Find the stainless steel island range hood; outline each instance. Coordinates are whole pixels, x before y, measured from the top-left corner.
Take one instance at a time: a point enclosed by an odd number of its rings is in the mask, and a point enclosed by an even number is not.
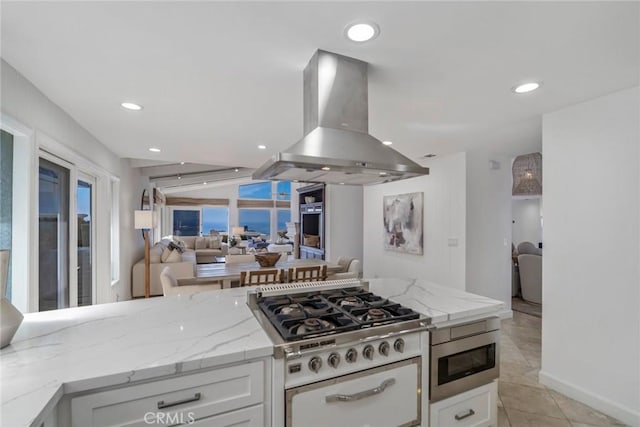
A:
[[[379,140],[368,134],[368,94],[367,63],[359,60],[325,51],[317,50],[304,70],[304,137],[285,151],[278,153],[253,173],[252,178],[257,179],[355,185],[366,185],[394,181],[429,174],[429,169],[421,166],[387,146]]]

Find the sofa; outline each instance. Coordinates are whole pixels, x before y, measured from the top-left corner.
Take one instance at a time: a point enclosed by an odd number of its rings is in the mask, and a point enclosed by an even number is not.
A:
[[[150,248],[150,296],[162,296],[163,292],[160,275],[165,267],[170,266],[172,274],[178,279],[195,277],[196,269],[196,254],[194,250],[184,249],[181,253],[177,250],[170,250],[169,245],[172,241],[171,239],[165,239],[157,243]],[[131,292],[133,298],[141,297],[145,297],[145,288],[144,284],[145,272],[145,261],[143,257],[142,259],[135,263],[132,269]]]
[[[211,263],[216,262],[216,257],[224,257],[228,252],[228,245],[222,241],[222,235],[210,235],[205,237],[197,236],[168,236],[172,237],[174,241],[183,243],[185,249],[195,251],[196,263],[200,264],[205,263]]]

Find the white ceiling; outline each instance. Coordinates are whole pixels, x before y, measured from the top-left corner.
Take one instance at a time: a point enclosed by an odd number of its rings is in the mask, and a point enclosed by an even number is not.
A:
[[[414,159],[428,153],[444,154],[482,145],[505,154],[514,155],[541,150],[541,113],[639,84],[640,64],[639,2],[607,2],[299,2],[295,3],[147,2],[2,2],[2,57],[121,157],[256,167],[275,152],[286,148],[302,137],[302,70],[317,47],[358,58],[371,63],[369,81],[370,133],[382,140],[392,140],[396,149]],[[381,35],[372,42],[357,45],[343,38],[345,24],[361,19],[373,20],[381,27]],[[542,88],[533,94],[515,96],[509,89],[516,84],[530,79],[544,81]],[[145,106],[142,112],[124,111],[118,104],[129,100]],[[162,154],[149,153],[149,146],[162,147]],[[268,145],[268,150],[257,150],[258,143]]]

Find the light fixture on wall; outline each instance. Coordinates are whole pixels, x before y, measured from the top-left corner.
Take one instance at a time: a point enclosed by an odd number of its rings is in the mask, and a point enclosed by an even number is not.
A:
[[[155,226],[155,212],[150,210],[134,210],[134,229],[143,230],[145,263],[145,298],[150,298],[150,245],[149,230],[152,230]]]
[[[541,153],[532,153],[516,157],[513,163],[512,170],[513,179],[512,196],[521,196],[542,195],[542,157]]]

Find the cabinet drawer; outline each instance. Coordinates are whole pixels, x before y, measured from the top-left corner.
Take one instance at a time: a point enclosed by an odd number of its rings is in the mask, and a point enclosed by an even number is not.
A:
[[[264,362],[258,361],[251,363],[197,373],[75,397],[71,399],[71,415],[73,427],[106,426],[148,426],[150,418],[155,425],[177,425],[176,419],[186,422],[261,403],[264,396]]]
[[[200,427],[262,427],[264,423],[264,409],[263,405],[257,405],[252,407],[239,410],[199,420],[188,425]]]
[[[430,406],[430,413],[431,427],[497,427],[497,381],[435,403]]]
[[[403,361],[311,384],[286,390],[286,427],[349,427],[364,426],[371,427],[414,426],[421,425],[421,388],[419,370],[421,357]]]

